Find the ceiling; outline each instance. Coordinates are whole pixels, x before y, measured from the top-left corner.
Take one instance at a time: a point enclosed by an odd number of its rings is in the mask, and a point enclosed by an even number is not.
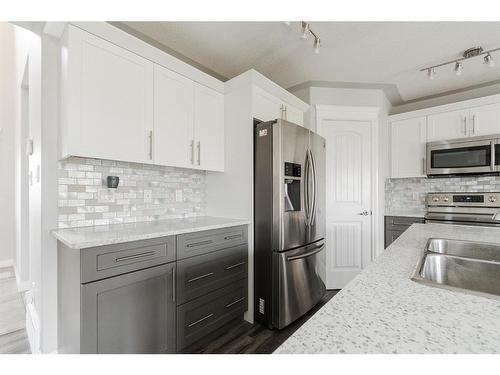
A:
[[[394,105],[418,99],[500,80],[500,51],[492,54],[497,62],[495,69],[483,65],[480,57],[463,62],[463,73],[459,78],[454,74],[452,65],[436,69],[436,77],[432,82],[420,68],[458,58],[465,49],[479,45],[486,49],[500,47],[500,22],[311,22],[311,29],[321,37],[322,46],[320,54],[314,54],[312,37],[305,41],[300,38],[301,22],[176,22],[128,22],[124,25],[215,72],[216,76],[230,79],[252,67],[287,89],[311,80],[335,83],[354,83],[358,86],[374,84],[395,85],[399,94],[392,99]]]

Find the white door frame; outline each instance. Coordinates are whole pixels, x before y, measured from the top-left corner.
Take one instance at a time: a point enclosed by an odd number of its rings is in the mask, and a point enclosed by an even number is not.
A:
[[[370,122],[372,127],[371,138],[371,172],[372,176],[371,197],[371,210],[372,208],[371,223],[372,234],[371,243],[371,260],[373,261],[377,254],[377,245],[380,234],[380,224],[378,219],[379,211],[379,177],[378,173],[379,169],[378,146],[379,141],[378,137],[379,131],[379,116],[380,108],[369,106],[348,106],[326,105],[315,105],[316,115],[316,132],[322,136],[322,125],[324,120],[341,121],[366,121]]]

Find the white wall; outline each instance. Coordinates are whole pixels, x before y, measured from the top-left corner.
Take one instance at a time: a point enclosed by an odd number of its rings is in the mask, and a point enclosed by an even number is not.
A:
[[[376,107],[380,109],[379,116],[378,151],[378,172],[376,181],[377,187],[377,198],[375,202],[377,215],[376,219],[378,230],[376,235],[377,243],[377,247],[374,253],[379,254],[384,248],[383,238],[385,195],[385,180],[390,176],[389,149],[390,139],[389,139],[388,114],[392,108],[383,91],[379,89],[361,89],[339,88],[317,87],[310,87],[292,93],[308,101],[311,106],[310,112],[306,114],[310,129],[316,130],[316,120],[315,105],[319,104],[328,105],[349,106]]]
[[[15,141],[15,123],[16,119],[15,104],[15,79],[16,75],[15,52],[15,34],[13,26],[4,22],[0,22],[0,132],[0,266],[7,261],[14,261],[15,257]]]

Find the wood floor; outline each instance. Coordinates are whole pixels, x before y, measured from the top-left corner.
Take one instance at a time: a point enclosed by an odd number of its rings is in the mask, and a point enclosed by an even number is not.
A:
[[[21,295],[18,291],[14,272],[12,267],[0,268],[0,354],[30,353],[29,343],[25,327],[25,321],[26,317],[24,304]]]
[[[271,330],[259,324],[252,324],[244,322],[212,341],[203,348],[196,351],[195,353],[202,354],[269,354],[273,352],[289,337],[340,290],[329,290],[318,305],[305,315],[298,320],[282,330]]]

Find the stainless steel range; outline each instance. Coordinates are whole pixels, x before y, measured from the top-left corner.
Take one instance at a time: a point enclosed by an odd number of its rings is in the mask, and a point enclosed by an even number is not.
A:
[[[438,223],[453,224],[500,227],[500,221],[495,220],[493,216],[500,211],[500,192],[485,192],[481,193],[428,193],[427,198],[427,211],[425,218],[425,223]]]

